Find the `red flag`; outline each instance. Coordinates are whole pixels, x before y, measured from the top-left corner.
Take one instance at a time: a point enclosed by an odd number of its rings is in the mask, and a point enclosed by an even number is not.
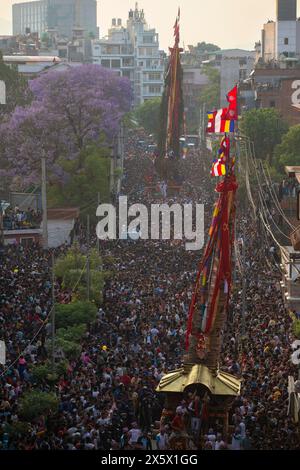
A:
[[[176,43],[179,44],[180,40],[180,7],[178,10],[178,15],[176,19],[176,21],[174,27],[174,36],[176,39]]]
[[[227,119],[233,120],[237,120],[238,118],[238,110],[237,101],[238,89],[237,84],[227,95],[227,100],[229,104],[228,109],[227,115]]]

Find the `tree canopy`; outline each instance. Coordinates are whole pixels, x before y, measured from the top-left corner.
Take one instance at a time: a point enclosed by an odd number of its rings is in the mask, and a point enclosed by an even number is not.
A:
[[[0,126],[0,138],[3,142],[2,152],[10,166],[13,175],[22,174],[22,182],[26,185],[40,179],[40,158],[44,155],[47,160],[48,171],[58,180],[62,181],[69,176],[64,166],[60,162],[67,160],[77,160],[77,171],[81,171],[84,159],[82,156],[87,145],[99,141],[100,136],[104,134],[106,141],[111,141],[118,131],[120,120],[125,112],[129,111],[132,99],[131,83],[128,79],[119,77],[111,71],[98,65],[89,64],[70,68],[65,71],[50,71],[29,82],[33,99],[30,105],[25,107],[17,107],[8,120]]]
[[[72,289],[79,300],[87,300],[87,255],[82,253],[81,252],[79,246],[75,243],[67,252],[67,253],[58,259],[55,264],[55,273],[58,278],[62,280],[63,289]],[[104,284],[106,274],[102,270],[102,261],[97,249],[92,249],[90,252],[90,299],[98,303],[100,303],[102,299],[102,291]]]
[[[97,193],[100,193],[100,201],[109,201],[110,191],[109,185],[110,171],[110,149],[101,142],[97,142],[87,146],[80,154],[79,158],[72,160],[64,158],[57,160],[63,171],[70,176],[64,180],[59,180],[52,176],[52,183],[48,187],[48,202],[51,207],[63,207],[67,204],[71,207],[80,207],[82,217],[86,213],[95,214],[97,203]],[[87,205],[87,209],[85,211],[85,205]]]
[[[159,130],[160,110],[161,102],[161,98],[154,98],[146,101],[136,109],[135,113],[135,117],[139,125],[145,129],[149,134],[153,134],[157,140]]]
[[[46,416],[58,412],[58,400],[57,396],[53,393],[49,393],[40,391],[29,391],[21,398],[20,403],[20,415],[27,421],[31,421],[43,415]]]
[[[290,128],[288,132],[282,137],[282,142],[276,146],[274,153],[274,166],[279,172],[284,173],[284,166],[296,166],[300,165],[300,125],[297,125]]]
[[[206,104],[206,110],[211,110],[219,108],[220,100],[220,74],[218,70],[210,66],[206,66],[203,68],[203,72],[208,78],[209,82],[203,89],[200,95],[199,100],[199,104]]]
[[[4,62],[2,53],[0,50],[0,81],[4,81],[6,86],[6,106],[0,106],[0,115],[2,120],[5,115],[10,113],[18,106],[23,106],[27,105],[30,101],[31,95],[28,89],[28,83],[26,79],[20,74],[18,72],[16,68],[7,66]]]
[[[287,132],[288,127],[284,120],[282,119],[278,110],[271,108],[263,108],[261,109],[254,109],[249,111],[244,114],[241,123],[241,127],[242,133],[246,135],[254,144],[256,157],[263,160],[268,160],[272,165],[273,161],[274,148],[281,142],[282,136]]]
[[[221,49],[220,48],[220,47],[212,43],[206,43],[205,41],[201,41],[203,42],[199,42],[196,47],[195,45],[195,49],[198,53],[213,52]]]

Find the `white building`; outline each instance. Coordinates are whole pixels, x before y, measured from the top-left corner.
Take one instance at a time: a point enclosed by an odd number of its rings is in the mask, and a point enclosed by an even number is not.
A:
[[[108,36],[102,39],[93,41],[92,46],[92,51],[93,63],[102,65],[115,71],[118,75],[129,78],[132,83],[134,94],[134,103],[136,107],[141,104],[146,100],[161,96],[163,92],[164,78],[164,53],[159,50],[159,39],[155,29],[149,28],[144,17],[144,11],[138,9],[138,5],[136,4],[135,10],[130,10],[126,26],[124,27],[121,19],[113,19],[111,27],[108,32]]]
[[[261,58],[263,62],[279,61],[285,58],[292,59],[300,59],[300,22],[297,18],[297,0],[276,0],[277,4],[277,13],[276,22],[270,21],[263,26],[261,48]]]

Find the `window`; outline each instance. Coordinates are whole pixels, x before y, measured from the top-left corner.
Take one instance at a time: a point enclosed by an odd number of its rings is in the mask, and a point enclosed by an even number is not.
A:
[[[121,53],[124,54],[133,54],[133,47],[129,45],[127,46],[121,46]]]
[[[270,107],[271,107],[275,108],[276,106],[276,102],[273,100],[271,100],[270,103]]]
[[[153,36],[144,36],[143,39],[143,43],[147,44],[152,43],[153,43]]]
[[[120,68],[121,64],[121,61],[119,59],[115,59],[111,61],[111,65],[112,63],[111,67],[114,68]]]
[[[123,67],[130,67],[134,66],[134,63],[133,58],[123,58]]]
[[[25,237],[27,238],[22,238],[20,239],[21,245],[25,247],[29,247],[33,245],[34,241],[34,238],[30,237]]]
[[[195,73],[193,72],[184,72],[184,80],[194,80],[195,76]]]
[[[101,63],[102,66],[108,68],[110,68],[110,60],[102,60]]]
[[[161,86],[151,85],[149,87],[149,93],[154,94],[160,94],[161,92]]]
[[[106,46],[102,46],[102,53],[105,54],[110,55],[119,54],[120,52],[120,46],[114,45],[104,45]]]
[[[284,38],[284,45],[288,45],[289,43],[289,39],[288,38]]]
[[[160,81],[161,79],[161,74],[158,72],[151,72],[153,73],[149,73],[149,80],[152,81]]]
[[[131,76],[131,71],[129,70],[123,70],[122,72],[122,76],[125,77],[129,78],[130,80]]]

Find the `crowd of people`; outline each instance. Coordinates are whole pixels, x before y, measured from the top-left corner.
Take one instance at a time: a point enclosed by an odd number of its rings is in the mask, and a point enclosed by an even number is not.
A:
[[[99,308],[96,321],[90,325],[81,344],[82,352],[79,358],[69,362],[68,369],[54,388],[59,400],[59,410],[52,416],[42,416],[30,422],[30,429],[24,434],[10,431],[21,420],[19,403],[25,392],[33,389],[32,366],[46,361],[48,354],[46,342],[51,330],[50,322],[45,322],[51,308],[51,253],[36,246],[28,248],[13,246],[6,248],[1,261],[0,286],[0,338],[5,341],[7,349],[7,364],[0,369],[0,445],[2,449],[53,450],[168,449],[174,433],[179,431],[191,433],[200,413],[197,395],[188,394],[179,402],[174,415],[163,425],[160,420],[164,405],[164,397],[156,392],[157,385],[165,373],[180,367],[182,362],[188,311],[200,256],[200,252],[186,251],[184,242],[171,240],[101,241],[101,251],[105,258],[113,260],[113,275],[106,281],[103,304]],[[229,431],[226,435],[220,423],[206,419],[207,426],[190,444],[205,450],[299,449],[299,432],[287,414],[288,395],[287,386],[288,375],[296,375],[289,358],[291,351],[291,320],[283,306],[279,284],[280,276],[275,263],[249,215],[245,217],[238,211],[238,233],[242,233],[245,224],[247,236],[246,248],[247,300],[246,316],[242,319],[242,293],[240,287],[241,274],[236,272],[236,286],[230,306],[220,363],[222,369],[242,379],[241,395],[234,401],[229,418]],[[196,151],[191,151],[189,156],[180,164],[186,180],[181,193],[168,198],[167,202],[200,202],[204,204],[206,233],[211,218],[214,182],[210,180],[208,166]],[[142,155],[137,141],[147,139],[146,135],[131,135],[128,139],[126,151],[125,174],[122,191],[129,196],[130,202],[151,204],[154,192],[147,191],[147,179],[153,172],[153,163],[149,155]],[[160,197],[155,196],[155,203],[166,202],[164,191]],[[50,386],[45,382],[39,385],[41,390],[48,391]],[[62,246],[55,254],[66,249]]]
[[[3,218],[3,226],[4,230],[30,229],[40,228],[41,223],[42,219],[42,215],[40,211],[29,207],[25,211],[17,206],[13,207],[9,207],[4,211]]]

